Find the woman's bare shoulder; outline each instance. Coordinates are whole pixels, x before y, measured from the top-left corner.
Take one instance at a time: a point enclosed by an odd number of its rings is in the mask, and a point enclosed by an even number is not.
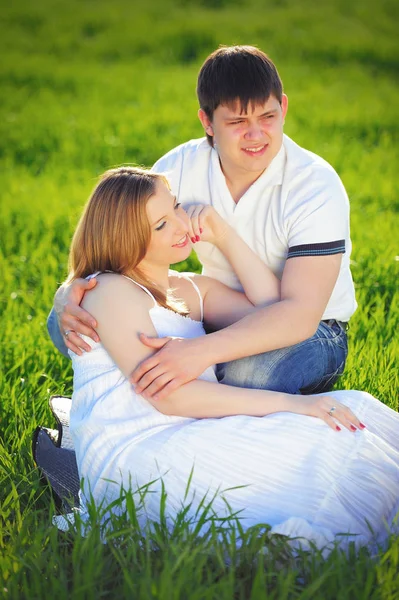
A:
[[[150,309],[154,304],[152,298],[141,288],[132,281],[118,274],[107,273],[98,276],[97,284],[93,290],[87,293],[84,302],[84,308],[92,314],[97,322],[96,330],[105,349],[126,377],[132,372],[134,368],[152,352],[140,341],[139,334],[144,333],[149,336],[155,336],[156,332],[150,316]]]
[[[169,279],[170,284],[176,292],[176,295],[184,300],[190,312],[190,316],[196,320],[200,320],[201,316],[201,311],[198,299],[198,294],[195,288],[196,286],[200,294],[203,300],[204,299],[208,289],[208,282],[204,280],[203,276],[190,272],[183,272],[179,273],[175,272],[170,272]],[[204,278],[207,280],[210,278]]]
[[[106,305],[107,309],[111,308],[110,304],[116,306],[126,302],[135,302],[135,308],[140,308],[140,306],[147,310],[153,303],[151,297],[140,287],[131,280],[117,273],[102,273],[96,276],[97,284],[93,289],[86,293],[82,302],[82,306],[85,310],[92,311]]]
[[[204,298],[207,293],[209,289],[216,285],[216,286],[220,283],[215,279],[201,274],[193,273],[186,273],[192,281],[199,289],[203,298]]]
[[[172,284],[178,286],[183,280],[183,282],[188,279],[200,288],[201,293],[207,289],[215,280],[209,277],[193,272],[178,272],[170,271],[171,274],[169,278]]]

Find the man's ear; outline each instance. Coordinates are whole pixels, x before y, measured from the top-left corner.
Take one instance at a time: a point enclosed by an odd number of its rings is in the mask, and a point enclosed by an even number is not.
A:
[[[213,129],[211,121],[203,109],[199,109],[198,114],[199,119],[207,135],[212,136],[214,135]]]
[[[284,122],[284,120],[288,110],[288,98],[286,94],[283,94],[282,97],[281,107],[282,109],[282,118]]]

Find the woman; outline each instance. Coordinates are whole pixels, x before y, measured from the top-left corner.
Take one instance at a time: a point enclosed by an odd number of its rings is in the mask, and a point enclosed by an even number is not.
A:
[[[101,343],[85,338],[93,350],[80,356],[73,354],[74,382],[71,425],[80,476],[83,480],[82,504],[91,494],[96,504],[106,506],[119,497],[121,485],[134,491],[154,481],[145,503],[147,519],[159,520],[161,488],[166,485],[168,519],[172,520],[184,502],[192,502],[187,517],[193,517],[203,496],[221,491],[214,500],[213,509],[221,518],[227,514],[225,499],[233,511],[239,511],[243,529],[258,523],[270,523],[273,532],[311,540],[321,548],[344,533],[343,545],[354,539],[358,545],[385,538],[387,533],[384,521],[391,524],[399,508],[399,415],[368,394],[360,392],[333,392],[329,395],[298,396],[262,390],[242,389],[218,384],[213,369],[207,369],[198,380],[186,384],[164,400],[147,400],[133,390],[127,377],[151,351],[140,340],[140,335],[190,337],[204,335],[203,319],[208,327],[221,328],[279,297],[279,281],[211,207],[194,206],[186,214],[177,203],[163,177],[139,169],[124,167],[106,172],[88,202],[74,236],[71,249],[69,282],[78,277],[98,276],[98,286],[84,297],[83,307],[96,318]],[[171,272],[169,266],[187,258],[191,250],[190,238],[213,243],[230,261],[246,293],[237,292],[210,278]],[[187,497],[187,483],[191,475],[191,486]]]

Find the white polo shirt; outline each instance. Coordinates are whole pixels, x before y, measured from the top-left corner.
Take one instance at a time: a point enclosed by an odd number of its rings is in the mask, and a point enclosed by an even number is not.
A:
[[[349,201],[341,180],[332,167],[320,157],[300,147],[284,134],[282,147],[267,169],[250,187],[237,204],[233,200],[221,169],[217,150],[211,147],[205,138],[190,141],[172,150],[156,162],[152,170],[166,175],[178,200],[183,206],[196,203],[211,204],[265,262],[280,279],[286,260],[298,256],[310,256],[343,253],[343,258],[337,282],[322,318],[348,321],[357,307],[350,267],[351,241],[349,231]],[[194,248],[203,266],[203,274],[216,278],[234,289],[242,288],[230,264],[216,247],[206,242],[197,242]]]

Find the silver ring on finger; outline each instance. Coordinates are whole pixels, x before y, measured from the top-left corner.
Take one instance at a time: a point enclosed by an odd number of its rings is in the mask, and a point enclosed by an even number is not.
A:
[[[68,335],[74,331],[72,330],[68,330],[64,332],[64,335],[67,339],[68,337]]]
[[[334,412],[336,411],[336,407],[334,406],[328,411],[328,415],[331,417],[332,417]]]

